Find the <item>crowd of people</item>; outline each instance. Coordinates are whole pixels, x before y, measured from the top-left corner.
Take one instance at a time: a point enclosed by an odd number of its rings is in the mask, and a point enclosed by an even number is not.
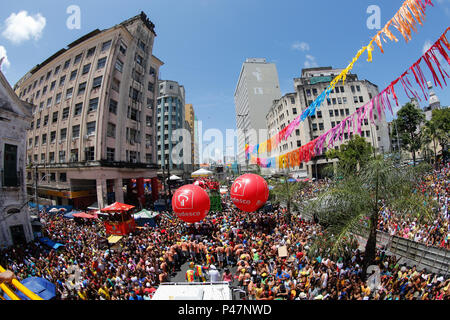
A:
[[[297,217],[289,224],[281,210],[265,213],[243,214],[227,201],[222,212],[212,213],[201,223],[189,225],[164,213],[156,228],[145,227],[122,239],[119,247],[112,249],[100,245],[105,238],[104,229],[100,221],[88,221],[81,224],[58,215],[43,214],[44,236],[64,245],[59,251],[50,250],[38,242],[32,243],[26,247],[12,247],[0,253],[0,264],[7,267],[21,280],[29,276],[44,277],[56,285],[58,299],[81,300],[150,300],[160,283],[171,281],[182,269],[185,264],[189,264],[189,270],[193,270],[192,279],[186,273],[186,281],[227,281],[246,293],[246,298],[252,300],[301,300],[367,300],[371,299],[390,300],[416,299],[425,300],[441,300],[450,298],[450,279],[427,271],[408,267],[381,251],[377,253],[378,279],[371,283],[361,278],[363,253],[356,247],[348,254],[334,260],[325,255],[314,257],[308,256],[308,249],[314,239],[321,231],[321,225]],[[284,255],[279,254],[280,247],[287,249]]]
[[[387,208],[382,209],[378,225],[378,230],[386,232],[393,236],[398,236],[422,243],[428,246],[450,249],[450,216],[448,210],[449,194],[450,172],[450,164],[444,166],[441,164],[431,172],[425,175],[418,186],[416,192],[419,192],[431,201],[435,201],[436,205],[434,211],[429,223],[423,223],[416,217],[408,217],[396,215],[391,209]]]

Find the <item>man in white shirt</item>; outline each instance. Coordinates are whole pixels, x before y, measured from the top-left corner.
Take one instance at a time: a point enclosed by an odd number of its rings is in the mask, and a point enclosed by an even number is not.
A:
[[[220,280],[220,273],[219,273],[214,265],[210,265],[210,269],[208,273],[209,274],[210,282],[219,282]]]

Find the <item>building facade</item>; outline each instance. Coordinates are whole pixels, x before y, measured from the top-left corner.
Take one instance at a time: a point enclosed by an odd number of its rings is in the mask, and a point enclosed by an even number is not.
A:
[[[196,131],[195,133],[196,128],[195,121],[196,121],[195,112],[192,104],[186,104],[185,109],[185,117],[187,124],[189,132],[190,130],[191,136],[191,152],[190,156],[191,160],[191,163],[194,169],[196,162],[195,163],[196,143]]]
[[[0,70],[0,177],[0,248],[23,244],[33,240],[33,231],[30,221],[30,217],[25,179],[26,153],[26,135],[32,119],[31,112],[31,106],[19,99],[12,89],[4,76]]]
[[[32,171],[36,166],[39,174],[38,191],[40,196],[52,204],[73,205],[78,208],[86,207],[96,201],[100,208],[114,201],[124,202],[123,188],[131,179],[157,177],[154,124],[159,67],[164,64],[152,54],[155,37],[154,24],[142,13],[106,30],[95,30],[70,44],[34,68],[13,87],[20,98],[34,104],[33,119],[27,138],[27,162],[31,168],[27,173],[27,181],[30,185],[29,192],[34,184]]]
[[[267,140],[267,129],[266,115],[273,103],[273,101],[281,98],[281,93],[277,70],[275,64],[269,63],[264,58],[250,58],[245,61],[242,66],[234,96],[235,103],[237,136],[238,152],[238,162],[245,168],[248,164],[245,158],[245,144],[255,145],[263,141]]]
[[[157,98],[157,161],[160,166],[167,169],[167,163],[173,174],[182,175],[188,172],[192,168],[190,154],[191,150],[190,135],[190,131],[186,124],[185,97],[185,88],[176,81],[162,80],[158,82],[159,94]],[[184,139],[184,128],[189,133],[187,139]]]
[[[277,150],[273,150],[270,156],[280,155],[290,152],[315,139],[337,125],[348,116],[352,114],[367,103],[379,93],[377,86],[366,80],[359,80],[356,74],[349,74],[345,83],[337,85],[328,98],[316,112],[314,116],[308,117],[305,121],[301,122],[298,128],[294,130],[288,140],[280,143]],[[330,83],[342,70],[329,67],[302,69],[302,77],[294,79],[295,93],[291,93],[284,96],[279,100],[275,101],[266,118],[269,131],[273,134],[280,131],[296,118],[327,88]],[[378,153],[390,152],[390,143],[388,125],[385,117],[381,118],[374,114],[375,126],[367,118],[362,125],[362,135],[368,142],[374,146]],[[294,169],[294,174],[299,177],[313,177],[318,178],[322,177],[321,171],[324,166],[338,160],[327,160],[325,156],[326,148],[322,154],[308,163]],[[341,144],[346,142],[352,137],[345,132],[343,142],[335,144],[336,149]]]

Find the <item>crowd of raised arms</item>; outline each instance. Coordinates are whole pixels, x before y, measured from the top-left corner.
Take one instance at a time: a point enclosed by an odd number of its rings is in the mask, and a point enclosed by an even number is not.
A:
[[[243,213],[236,209],[229,200],[225,200],[222,212],[211,213],[203,222],[189,225],[165,213],[160,215],[155,228],[145,227],[122,239],[119,250],[111,250],[100,245],[105,238],[102,222],[96,220],[81,223],[66,219],[60,215],[41,214],[44,224],[42,235],[66,246],[59,251],[48,249],[36,241],[24,247],[12,247],[0,252],[0,264],[12,271],[19,280],[31,276],[44,277],[56,285],[57,299],[82,300],[150,300],[159,283],[171,281],[185,263],[189,263],[194,275],[186,281],[209,281],[214,274],[214,280],[228,281],[246,292],[247,299],[258,300],[427,300],[450,300],[450,279],[425,269],[410,267],[381,250],[377,250],[376,263],[380,271],[380,282],[377,287],[370,286],[365,279],[361,279],[363,254],[355,242],[346,255],[333,259],[323,254],[313,258],[307,253],[314,239],[322,230],[321,225],[295,215],[291,223],[287,223],[283,209],[277,208],[273,212]],[[431,224],[419,224],[415,219],[399,219],[387,209],[383,210],[379,222],[379,230],[434,246],[449,248],[448,186],[449,170],[447,166],[438,168],[425,177],[418,188],[419,192],[427,193],[440,203],[440,208]],[[325,181],[319,181],[300,191],[299,198],[312,199],[329,184]],[[76,287],[68,283],[73,264],[82,270]],[[287,256],[279,258],[278,247],[287,247]]]

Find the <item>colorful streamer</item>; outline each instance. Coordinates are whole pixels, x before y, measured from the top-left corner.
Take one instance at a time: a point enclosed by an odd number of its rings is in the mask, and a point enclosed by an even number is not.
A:
[[[270,148],[266,147],[267,152],[270,152],[273,148],[277,147],[280,142],[287,139],[291,134],[299,125],[303,121],[308,117],[315,115],[316,111],[331,92],[340,81],[344,84],[347,76],[353,68],[355,64],[366,50],[368,54],[367,61],[371,62],[373,57],[372,53],[374,49],[373,43],[376,43],[383,54],[384,52],[381,40],[387,42],[385,37],[392,41],[398,42],[398,40],[388,28],[395,27],[402,35],[407,43],[412,37],[412,31],[417,32],[416,28],[417,24],[423,25],[425,18],[425,11],[427,6],[434,6],[431,0],[406,0],[391,20],[387,22],[385,26],[372,38],[368,45],[360,49],[350,63],[338,76],[333,79],[328,87],[312,103],[302,114],[295,119],[286,127],[275,135],[273,141],[272,138],[264,142],[268,147],[270,142]],[[259,145],[248,148],[246,146],[245,153],[251,153],[259,149]],[[426,63],[432,59],[436,59],[433,57],[427,57]]]
[[[252,157],[254,164],[257,164],[264,168],[273,168],[277,167],[280,169],[298,167],[302,163],[307,163],[314,157],[322,154],[327,141],[327,147],[333,147],[338,140],[342,142],[345,132],[350,136],[351,133],[361,135],[362,128],[362,123],[365,119],[369,119],[372,124],[374,124],[374,110],[375,108],[380,120],[388,108],[392,115],[393,111],[390,99],[395,101],[396,106],[399,106],[398,98],[394,88],[400,81],[408,97],[420,98],[408,78],[408,75],[413,75],[416,83],[422,90],[424,98],[428,101],[428,96],[426,92],[427,85],[427,80],[420,65],[422,59],[432,75],[436,85],[447,84],[446,78],[450,78],[449,74],[442,67],[438,57],[439,54],[450,67],[450,58],[446,50],[450,50],[450,45],[446,37],[446,35],[450,28],[449,26],[438,40],[410,67],[399,77],[393,81],[382,91],[354,113],[343,120],[330,130],[313,141],[289,153],[268,159]]]

